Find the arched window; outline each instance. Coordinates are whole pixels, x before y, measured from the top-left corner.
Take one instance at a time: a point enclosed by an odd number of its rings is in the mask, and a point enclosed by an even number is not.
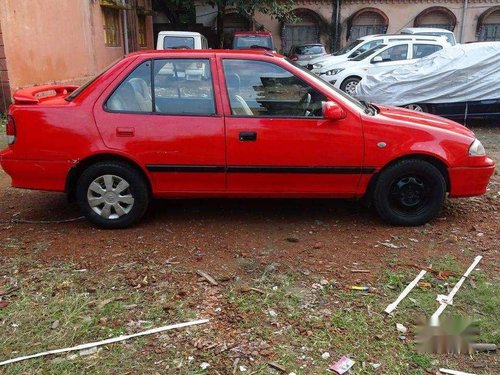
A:
[[[232,39],[235,32],[242,31],[246,31],[250,30],[250,23],[248,19],[241,15],[237,13],[228,13],[224,15],[224,48],[231,48],[232,43]]]
[[[347,22],[347,40],[352,42],[353,41],[367,35],[380,34],[386,33],[389,24],[388,17],[380,10],[376,8],[363,8],[352,15]]]
[[[500,6],[496,6],[486,11],[479,17],[478,22],[478,41],[500,41]]]
[[[298,21],[294,23],[284,23],[282,27],[282,47],[284,53],[288,53],[290,49],[293,45],[319,43],[320,41],[320,16],[308,9],[297,9],[292,12],[298,17]]]
[[[457,21],[455,14],[450,10],[444,7],[437,6],[428,8],[423,11],[415,18],[414,25],[416,27],[427,27],[447,29],[448,30],[453,31],[456,25]]]

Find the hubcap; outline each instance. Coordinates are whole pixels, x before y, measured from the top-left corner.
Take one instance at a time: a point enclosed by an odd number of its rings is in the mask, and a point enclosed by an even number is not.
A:
[[[131,193],[129,183],[124,179],[118,176],[112,175],[104,175],[95,179],[90,185],[87,192],[87,200],[89,205],[93,211],[103,218],[111,220],[115,220],[127,214],[132,210],[134,203],[134,198]]]
[[[405,177],[398,180],[391,186],[390,195],[392,205],[399,210],[409,213],[414,213],[424,207],[428,200],[429,195],[423,180],[415,176],[408,177]]]
[[[420,106],[416,104],[411,104],[406,106],[407,109],[413,110],[417,112],[423,112],[423,108]]]
[[[358,84],[358,82],[352,81],[348,83],[347,83],[345,87],[345,92],[350,95],[354,95],[356,87]]]

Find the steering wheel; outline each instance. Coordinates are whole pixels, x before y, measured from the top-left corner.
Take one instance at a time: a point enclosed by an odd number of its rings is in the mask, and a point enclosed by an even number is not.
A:
[[[299,105],[303,111],[303,115],[306,116],[308,115],[308,109],[312,98],[310,93],[306,93],[300,100],[298,104],[300,104]]]

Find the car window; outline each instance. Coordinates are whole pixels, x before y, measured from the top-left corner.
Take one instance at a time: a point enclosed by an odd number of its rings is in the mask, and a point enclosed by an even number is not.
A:
[[[192,37],[181,37],[169,36],[165,36],[164,39],[163,44],[163,48],[166,49],[194,49],[194,38]]]
[[[382,44],[384,40],[380,39],[376,39],[378,40],[369,41],[371,42],[366,43],[360,47],[349,56],[349,58],[358,56],[363,53],[372,49]]]
[[[326,101],[326,97],[306,83],[288,71],[275,64],[261,61],[248,60],[224,59],[223,64],[228,96],[233,115],[254,116],[299,117],[322,117],[322,102]]]
[[[430,55],[442,49],[443,49],[443,47],[439,45],[427,44],[414,44],[413,47],[413,58],[422,58]]]
[[[296,47],[294,53],[298,54],[299,55],[307,55],[320,54],[324,52],[324,48],[321,46],[298,46],[300,47]]]
[[[154,61],[154,94],[155,112],[166,114],[187,114],[210,115],[215,114],[215,107],[213,89],[213,85],[211,76],[210,63],[209,59],[159,59]]]
[[[376,51],[385,47],[387,45],[383,44],[380,44],[365,52],[349,60],[356,61],[361,61],[370,56]]]
[[[409,45],[406,44],[402,45],[398,45],[388,48],[382,52],[376,55],[381,57],[383,62],[395,61],[406,60],[408,55],[408,46]]]
[[[139,65],[115,90],[106,103],[106,108],[111,111],[126,112],[152,112],[153,110],[151,91],[151,61],[146,61]]]
[[[215,107],[209,59],[160,59],[142,63],[117,87],[106,103],[106,108],[111,111],[122,112],[150,112],[173,115],[183,115],[187,114],[200,115],[215,115]],[[154,64],[153,71],[153,86],[151,80],[152,64]]]

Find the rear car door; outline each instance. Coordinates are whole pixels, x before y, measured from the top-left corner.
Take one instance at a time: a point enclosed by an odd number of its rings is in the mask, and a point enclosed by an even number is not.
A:
[[[185,54],[169,54],[172,58],[156,58],[139,62],[116,80],[103,94],[94,109],[95,118],[104,143],[114,152],[131,158],[144,167],[151,175],[154,193],[158,195],[172,193],[220,192],[226,189],[224,171],[225,164],[224,121],[217,104],[218,86],[212,73],[212,68],[215,64],[213,54],[195,57],[191,54],[186,59]]]
[[[219,64],[223,69],[220,80],[225,82],[227,89],[223,99],[226,118],[227,170],[227,187],[230,194],[240,193],[270,196],[274,194],[296,196],[302,194],[350,196],[355,192],[363,169],[363,145],[362,128],[359,117],[349,113],[346,118],[336,121],[326,120],[322,114],[322,103],[330,98],[301,75],[297,69],[285,63],[289,70],[276,63],[276,57],[266,61],[254,59],[236,59],[232,55],[222,58]]]

